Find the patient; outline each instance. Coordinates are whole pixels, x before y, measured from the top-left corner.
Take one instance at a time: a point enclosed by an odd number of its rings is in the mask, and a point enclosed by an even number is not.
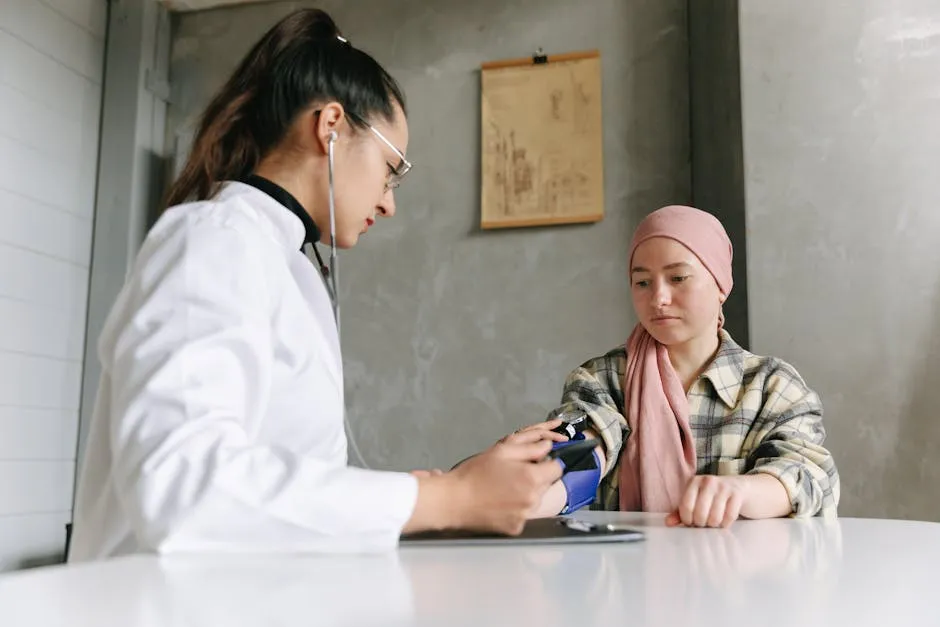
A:
[[[549,421],[529,428],[546,429],[587,416],[585,435],[601,439],[596,458],[600,480],[591,509],[662,512],[668,525],[726,527],[740,517],[752,519],[791,516],[835,516],[839,499],[839,478],[833,458],[826,448],[821,401],[792,366],[777,358],[757,356],[742,349],[723,328],[722,306],[732,288],[732,245],[722,225],[713,215],[690,207],[667,206],[647,216],[634,233],[629,263],[633,303],[639,322],[625,344],[582,364],[566,378],[561,405],[549,413]],[[553,515],[571,510],[571,496],[561,480],[550,489],[534,516]]]

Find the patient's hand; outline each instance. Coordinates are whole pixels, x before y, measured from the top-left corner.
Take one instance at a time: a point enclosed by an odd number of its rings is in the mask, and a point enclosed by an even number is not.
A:
[[[711,527],[722,527],[726,528],[739,518],[746,495],[746,478],[741,476],[723,476],[699,475],[692,478],[687,486],[677,509],[666,517],[666,526]]]

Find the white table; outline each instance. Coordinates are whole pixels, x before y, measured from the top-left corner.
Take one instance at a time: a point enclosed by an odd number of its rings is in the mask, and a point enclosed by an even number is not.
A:
[[[251,557],[128,557],[95,564],[44,568],[0,577],[0,625],[12,627],[288,626],[323,627],[334,625],[365,627],[371,625],[588,627],[593,626],[791,625],[795,626],[940,625],[940,524],[864,519],[739,521],[729,530],[664,528],[660,516],[582,513],[580,518],[628,520],[648,533],[645,543],[610,545],[449,548],[407,547],[381,556]]]

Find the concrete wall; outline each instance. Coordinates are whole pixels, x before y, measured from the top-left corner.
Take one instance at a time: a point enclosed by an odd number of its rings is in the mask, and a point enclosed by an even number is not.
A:
[[[65,526],[71,515],[89,274],[91,255],[107,7],[101,0],[1,0],[0,5],[0,571],[60,560],[65,544]]]
[[[580,362],[625,340],[634,321],[628,290],[626,252],[632,228],[645,213],[665,203],[690,202],[687,13],[685,0],[598,0],[582,7],[566,0],[499,2],[356,0],[315,2],[332,14],[354,44],[372,52],[403,84],[410,103],[411,139],[409,156],[417,165],[398,194],[399,216],[381,223],[354,250],[341,255],[343,333],[350,423],[367,462],[380,468],[448,466],[522,424],[540,420],[559,398],[563,377]],[[606,216],[598,225],[495,232],[479,232],[479,67],[483,61],[528,55],[540,45],[549,54],[598,47],[602,53]],[[283,2],[176,16],[171,69],[174,102],[168,125],[169,136],[185,138],[192,120],[255,39],[273,22],[303,2]]]
[[[940,6],[936,0],[793,0],[789,2],[742,2],[740,24],[751,336],[753,348],[790,359],[821,394],[826,406],[831,445],[843,475],[843,515],[895,516],[940,520],[940,463],[940,384],[940,190],[937,186],[940,120]]]

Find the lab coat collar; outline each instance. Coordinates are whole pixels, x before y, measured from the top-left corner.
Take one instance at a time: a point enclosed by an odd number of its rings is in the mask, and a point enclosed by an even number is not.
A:
[[[296,216],[302,224],[304,229],[303,241],[295,248],[300,249],[306,244],[316,244],[320,240],[321,232],[301,203],[287,190],[268,179],[255,174],[251,174],[240,182],[244,184],[255,188],[267,195]]]

